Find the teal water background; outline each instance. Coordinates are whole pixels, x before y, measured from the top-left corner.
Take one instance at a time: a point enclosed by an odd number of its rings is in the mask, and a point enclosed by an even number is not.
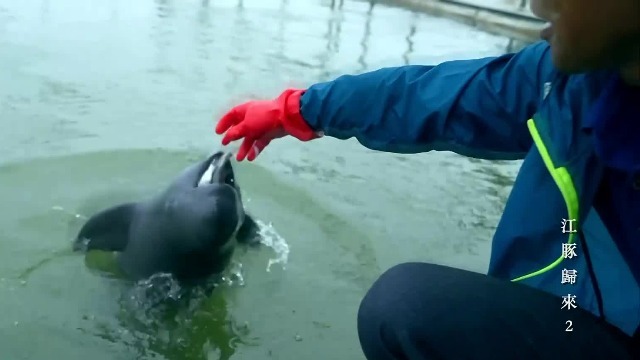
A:
[[[168,320],[134,324],[122,303],[123,286],[116,280],[102,276],[80,256],[69,252],[71,240],[85,217],[117,202],[146,197],[161,189],[180,169],[219,147],[220,137],[213,133],[214,120],[231,106],[247,99],[274,97],[287,86],[304,86],[346,73],[358,73],[386,66],[421,64],[501,54],[508,47],[508,40],[450,20],[360,1],[333,2],[310,0],[197,1],[105,0],[0,0],[0,314],[0,359],[312,359],[361,359],[355,317],[361,297],[379,274],[400,261],[428,261],[483,272],[487,268],[492,236],[519,163],[498,163],[465,158],[448,152],[411,155],[389,154],[368,150],[352,139],[344,141],[327,138],[307,143],[284,138],[271,144],[255,163],[234,164],[249,209],[265,226],[265,246],[256,251],[239,252],[236,260],[243,282],[223,287],[191,311]]]

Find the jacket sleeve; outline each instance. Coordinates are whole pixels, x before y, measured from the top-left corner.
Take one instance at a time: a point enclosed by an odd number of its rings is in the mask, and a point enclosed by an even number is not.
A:
[[[362,144],[370,149],[400,153],[414,153],[435,150],[446,150],[473,157],[488,159],[522,159],[533,144],[525,123],[534,113],[543,96],[544,82],[549,80],[553,71],[548,43],[540,42],[529,46],[516,53],[493,57],[470,60],[448,61],[436,66],[424,66],[412,65],[382,69],[358,75],[344,75],[332,81],[312,85],[304,93],[300,102],[301,114],[309,126],[327,136],[343,139],[354,137]]]

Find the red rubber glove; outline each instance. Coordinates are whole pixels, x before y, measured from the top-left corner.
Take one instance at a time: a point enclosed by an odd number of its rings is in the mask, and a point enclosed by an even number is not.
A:
[[[306,123],[300,113],[300,98],[305,90],[287,89],[274,100],[249,101],[233,108],[220,119],[215,130],[218,135],[226,132],[222,140],[222,145],[244,138],[236,156],[237,161],[242,161],[245,157],[252,162],[258,155],[273,139],[291,135],[302,141],[308,141],[320,137]]]

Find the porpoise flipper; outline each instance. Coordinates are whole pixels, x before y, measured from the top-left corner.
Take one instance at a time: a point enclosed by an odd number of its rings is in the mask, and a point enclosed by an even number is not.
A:
[[[247,214],[245,214],[244,220],[236,235],[237,242],[242,244],[255,246],[259,245],[260,241],[260,236],[259,232],[260,230],[259,226],[251,216]]]
[[[136,203],[126,203],[109,208],[98,213],[93,216],[84,224],[74,242],[73,247],[74,251],[102,250],[107,251],[123,251],[129,240],[129,230],[136,206]]]

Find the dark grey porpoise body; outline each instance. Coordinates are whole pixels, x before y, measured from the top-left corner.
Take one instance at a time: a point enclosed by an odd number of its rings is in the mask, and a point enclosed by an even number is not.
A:
[[[237,242],[254,244],[258,240],[256,223],[244,211],[239,188],[235,180],[229,153],[218,152],[207,159],[185,169],[170,185],[165,191],[146,201],[118,205],[95,214],[84,224],[74,243],[74,249],[117,251],[118,264],[123,272],[133,280],[145,279],[157,273],[171,273],[177,280],[187,283],[194,283],[205,279],[212,275],[221,273],[229,263]]]

